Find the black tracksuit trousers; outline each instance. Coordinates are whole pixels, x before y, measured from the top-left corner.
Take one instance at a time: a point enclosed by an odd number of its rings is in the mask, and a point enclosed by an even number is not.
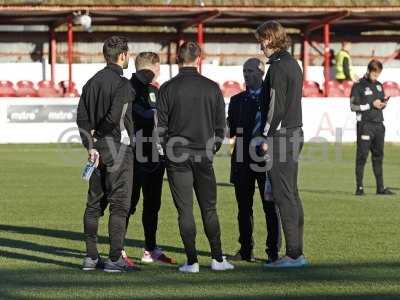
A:
[[[277,259],[280,246],[280,226],[277,209],[274,202],[264,200],[264,191],[266,179],[266,172],[256,172],[250,169],[250,165],[246,164],[239,168],[237,178],[234,183],[236,200],[238,205],[239,242],[241,246],[240,253],[243,259],[247,259],[251,257],[251,253],[254,247],[253,232],[253,199],[255,191],[255,182],[257,181],[259,191],[262,202],[267,228],[266,253],[271,260]]]
[[[384,189],[383,176],[383,166],[384,148],[385,128],[382,122],[357,122],[357,141],[356,164],[356,181],[357,187],[363,186],[363,181],[364,169],[368,156],[370,150],[372,154],[372,163],[374,175],[375,175],[377,190],[380,191]]]
[[[140,163],[135,159],[133,181],[133,189],[131,201],[130,213],[127,218],[127,228],[129,221],[129,217],[135,213],[140,196],[141,190],[143,195],[143,202],[142,221],[145,239],[145,250],[152,251],[157,247],[156,240],[156,235],[158,224],[158,215],[161,205],[161,201],[163,178],[165,171],[164,162],[152,163]]]
[[[297,258],[303,254],[303,238],[304,216],[302,202],[299,195],[297,183],[298,173],[298,160],[303,144],[303,132],[301,128],[279,130],[272,138],[272,149],[269,149],[272,154],[272,167],[269,172],[272,187],[273,199],[279,210],[286,247],[286,255],[292,258]]]
[[[133,155],[131,147],[111,141],[109,143],[99,142],[94,146],[100,154],[100,165],[93,173],[90,179],[86,208],[84,216],[84,231],[86,240],[87,256],[94,259],[98,257],[97,243],[98,221],[108,204],[110,212],[108,226],[110,245],[109,258],[114,261],[120,257],[124,242],[126,225],[126,221],[129,211],[133,172]]]
[[[173,199],[178,212],[178,220],[181,238],[182,238],[187,258],[187,263],[192,264],[197,262],[196,237],[196,227],[193,212],[193,188],[200,208],[204,229],[210,245],[212,258],[222,262],[222,254],[220,234],[220,227],[216,208],[217,194],[216,180],[212,163],[207,157],[201,157],[201,162],[197,162],[194,155],[190,155],[188,159],[183,162],[173,162],[168,160],[166,166],[169,184]]]

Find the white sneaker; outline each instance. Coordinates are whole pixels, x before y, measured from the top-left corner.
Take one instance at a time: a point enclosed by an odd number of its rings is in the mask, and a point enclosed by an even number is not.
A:
[[[227,261],[225,256],[223,256],[223,261],[221,262],[216,261],[218,260],[212,259],[211,265],[211,269],[215,271],[219,271],[232,270],[234,269],[234,266],[230,263]]]
[[[189,273],[199,273],[199,264],[197,263],[191,264],[193,265],[189,265],[186,263],[178,268],[180,272]]]
[[[153,256],[152,258],[152,253],[150,251],[144,250],[143,255],[141,259],[141,262],[146,263],[153,263],[154,261]]]

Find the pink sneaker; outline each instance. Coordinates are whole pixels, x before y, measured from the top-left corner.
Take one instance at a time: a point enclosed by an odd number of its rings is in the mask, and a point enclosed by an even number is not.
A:
[[[134,261],[127,256],[127,254],[125,250],[122,250],[121,253],[121,255],[124,261],[129,268],[136,270],[140,270],[140,266],[139,268]]]

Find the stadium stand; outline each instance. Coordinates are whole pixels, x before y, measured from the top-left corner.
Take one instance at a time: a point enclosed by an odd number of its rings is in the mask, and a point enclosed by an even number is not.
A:
[[[0,80],[0,97],[15,97],[16,95],[16,91],[13,86],[13,84],[11,81],[5,80]]]

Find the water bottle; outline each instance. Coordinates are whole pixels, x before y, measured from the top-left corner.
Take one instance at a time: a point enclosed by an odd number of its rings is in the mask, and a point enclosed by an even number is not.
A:
[[[98,154],[96,154],[92,156],[94,157],[89,158],[85,165],[83,169],[81,178],[86,181],[89,181],[92,174],[96,168],[96,162],[98,158]]]

